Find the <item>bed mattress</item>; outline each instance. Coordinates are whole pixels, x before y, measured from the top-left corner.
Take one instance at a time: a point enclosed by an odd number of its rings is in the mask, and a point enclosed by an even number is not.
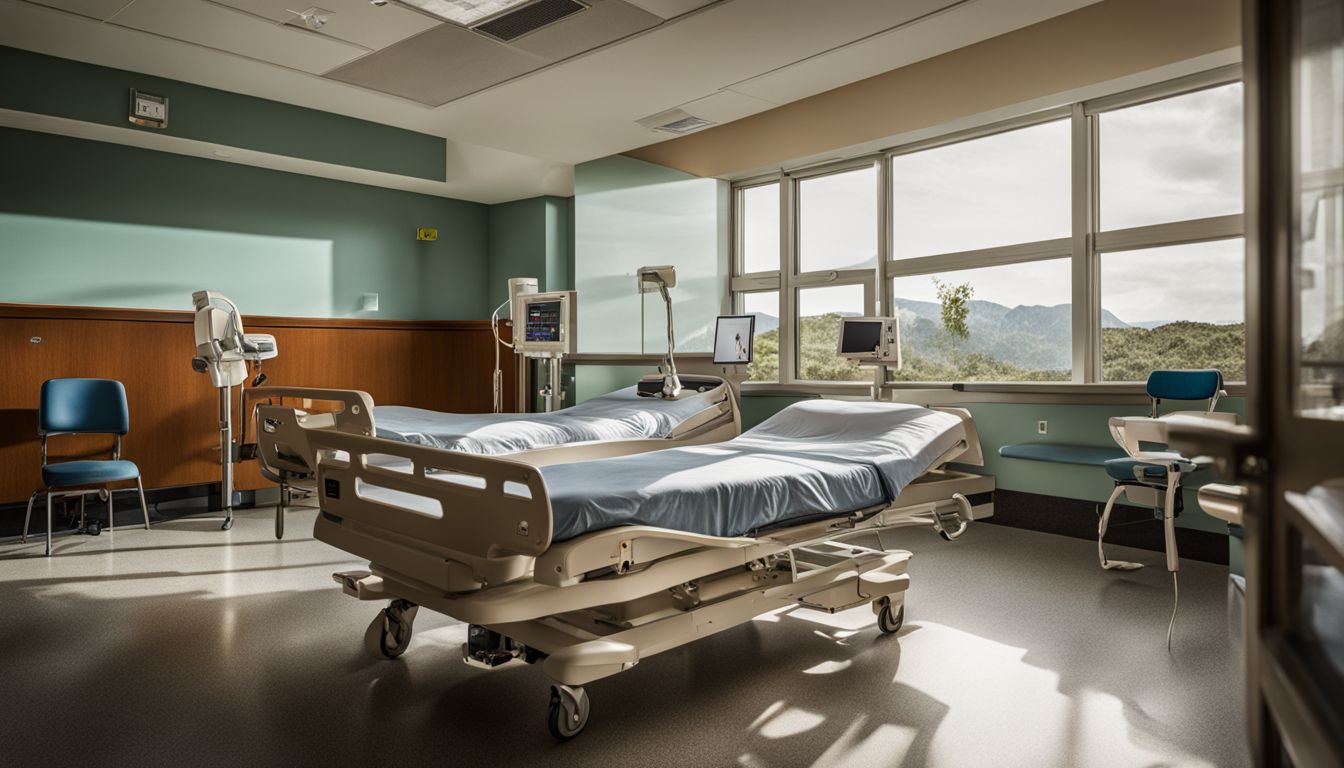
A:
[[[374,423],[378,437],[480,455],[495,455],[513,453],[580,442],[667,437],[679,425],[718,402],[708,394],[690,394],[675,400],[640,397],[633,386],[558,411],[538,414],[453,414],[400,406],[374,406]]]
[[[893,501],[907,484],[931,468],[936,460],[966,437],[960,417],[911,405],[889,403],[812,400],[792,405],[733,440],[711,445],[674,448],[626,457],[548,467],[541,469],[552,507],[554,541],[562,541],[593,531],[624,525],[646,525],[722,537],[749,535],[764,528],[817,515],[852,512]]]

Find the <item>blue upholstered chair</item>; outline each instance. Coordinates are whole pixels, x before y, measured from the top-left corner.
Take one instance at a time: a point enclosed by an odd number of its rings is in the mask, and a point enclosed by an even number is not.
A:
[[[106,492],[108,508],[108,531],[113,529],[113,499],[109,483],[135,480],[146,530],[149,522],[139,470],[133,462],[121,458],[121,439],[129,430],[129,411],[124,387],[118,380],[66,378],[48,380],[42,384],[39,407],[39,433],[41,440],[43,489],[34,492],[28,503],[23,536],[26,543],[33,504],[38,495],[45,493],[47,518],[46,555],[50,557],[52,536],[52,498],[58,496],[81,496],[81,510],[84,494]],[[115,436],[111,460],[81,460],[48,464],[48,438],[68,434],[98,434]]]
[[[1109,420],[1109,430],[1127,456],[1104,461],[1104,469],[1116,484],[1099,522],[1098,551],[1101,568],[1108,570],[1133,570],[1143,567],[1139,563],[1107,559],[1104,548],[1104,539],[1114,504],[1122,495],[1130,503],[1154,510],[1155,517],[1163,521],[1167,569],[1172,573],[1174,590],[1179,562],[1174,521],[1183,509],[1182,482],[1184,477],[1212,463],[1207,457],[1188,457],[1168,448],[1169,426],[1193,420],[1236,423],[1236,414],[1214,412],[1218,399],[1224,395],[1222,375],[1218,370],[1154,370],[1147,380],[1146,391],[1151,401],[1150,415],[1146,417],[1114,417]],[[1174,411],[1159,415],[1159,407],[1163,400],[1192,401],[1207,400],[1207,409],[1196,411]],[[1175,604],[1168,632],[1168,647],[1175,616]]]

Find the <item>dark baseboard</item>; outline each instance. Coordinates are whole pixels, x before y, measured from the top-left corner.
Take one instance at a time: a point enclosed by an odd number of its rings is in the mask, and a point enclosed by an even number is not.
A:
[[[220,491],[218,483],[145,490],[146,502],[151,523],[199,515],[220,510]],[[114,515],[118,526],[132,525],[143,520],[135,491],[119,490],[113,494]],[[21,536],[27,507],[25,503],[0,505],[0,540]],[[58,535],[71,529],[70,522],[78,517],[78,498],[55,498],[53,509],[53,529]],[[278,489],[269,488],[255,491],[236,491],[235,510],[276,503]],[[45,501],[40,495],[33,506],[29,537],[45,535]],[[107,505],[91,496],[86,503],[86,517],[106,523]]]
[[[1038,531],[1095,541],[1103,503],[999,489],[995,493],[994,514],[980,522]],[[1106,543],[1158,552],[1166,551],[1161,521],[1154,518],[1152,510],[1117,504],[1112,513],[1106,537]],[[1182,558],[1225,565],[1229,562],[1228,536],[1212,532],[1178,527],[1176,531],[1178,549]]]

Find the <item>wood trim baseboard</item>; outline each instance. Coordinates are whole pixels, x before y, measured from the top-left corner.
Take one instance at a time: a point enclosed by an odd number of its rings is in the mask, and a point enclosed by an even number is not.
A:
[[[477,331],[490,328],[489,320],[402,320],[367,318],[328,318],[243,315],[244,327],[397,330]],[[165,323],[193,323],[195,311],[187,309],[181,310],[0,303],[0,318],[98,320]]]

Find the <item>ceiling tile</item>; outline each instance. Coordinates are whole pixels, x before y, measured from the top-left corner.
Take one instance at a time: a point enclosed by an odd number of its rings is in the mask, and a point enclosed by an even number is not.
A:
[[[625,0],[631,4],[665,19],[671,19],[702,7],[712,4],[722,0]]]
[[[589,8],[513,41],[509,45],[553,61],[559,61],[659,25],[663,20],[659,17],[620,0],[587,0]]]
[[[318,34],[354,43],[373,50],[378,50],[441,24],[438,20],[391,3],[378,7],[365,0],[211,0],[217,3],[235,8],[282,23],[295,19],[295,12],[314,6],[331,12]]]
[[[292,27],[274,24],[264,19],[201,0],[137,0],[108,22],[241,55],[247,57],[317,74],[338,66],[365,53],[366,48]]]
[[[331,79],[404,97],[428,105],[437,106],[544,66],[547,61],[452,24],[443,24],[426,32],[383,49],[328,72],[324,76]]]
[[[132,0],[28,0],[35,3],[72,12],[81,15],[101,20],[105,20],[126,6]]]

